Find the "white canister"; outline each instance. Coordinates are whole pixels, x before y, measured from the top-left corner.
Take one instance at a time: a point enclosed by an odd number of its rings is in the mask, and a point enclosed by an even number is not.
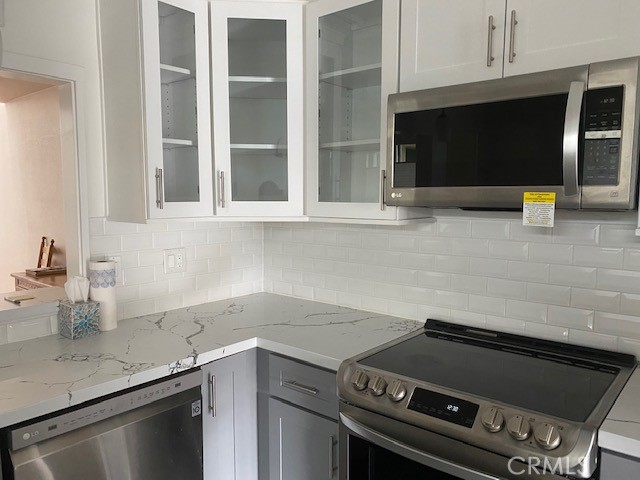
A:
[[[89,265],[90,295],[91,299],[100,303],[100,331],[106,331],[117,328],[116,277],[116,266],[115,262],[109,261],[92,261]]]

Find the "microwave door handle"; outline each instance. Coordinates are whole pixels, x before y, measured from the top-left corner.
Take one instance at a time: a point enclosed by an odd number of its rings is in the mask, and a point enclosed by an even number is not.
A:
[[[566,110],[563,141],[563,180],[564,196],[570,196],[577,195],[579,191],[578,176],[578,160],[580,136],[580,125],[582,105],[585,86],[584,82],[574,81],[570,85]]]

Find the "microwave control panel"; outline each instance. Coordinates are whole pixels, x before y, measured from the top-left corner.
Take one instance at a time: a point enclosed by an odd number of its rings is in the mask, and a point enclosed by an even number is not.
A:
[[[619,175],[621,155],[620,150],[623,96],[624,91],[622,86],[614,87],[586,91],[585,129],[582,180],[582,185],[617,185],[619,181]]]

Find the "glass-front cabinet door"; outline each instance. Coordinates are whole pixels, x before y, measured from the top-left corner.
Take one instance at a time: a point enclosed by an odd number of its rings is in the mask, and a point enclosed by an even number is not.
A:
[[[148,209],[150,218],[184,217],[213,216],[213,202],[210,113],[208,29],[207,2],[202,0],[143,0],[142,4],[146,110],[148,183]]]
[[[385,206],[383,202],[386,149],[386,105],[388,95],[397,91],[399,2],[383,0],[356,1],[328,0],[310,3],[307,8],[307,93],[309,102],[307,120],[307,214],[313,217],[335,217],[392,220],[398,219],[398,208]]]
[[[298,5],[245,2],[240,1],[226,2],[213,1],[211,5],[214,126],[216,196],[217,216],[297,216],[303,213],[303,133],[302,6]]]

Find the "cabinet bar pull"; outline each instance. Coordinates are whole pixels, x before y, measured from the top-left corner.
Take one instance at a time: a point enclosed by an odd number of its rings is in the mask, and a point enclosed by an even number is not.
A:
[[[492,63],[495,59],[492,54],[493,48],[493,31],[497,28],[494,24],[494,18],[492,14],[488,18],[488,33],[487,56],[487,67],[491,67]]]
[[[334,454],[335,439],[334,436],[329,436],[329,478],[333,479],[334,478],[334,474],[337,467],[335,467]]]
[[[385,210],[385,199],[386,185],[385,187],[386,179],[386,170],[381,170],[380,191],[380,210],[383,211]]]
[[[293,390],[302,393],[313,396],[317,396],[319,394],[319,390],[316,388],[303,385],[295,381],[291,380],[283,380],[281,383],[282,386]]]
[[[212,417],[216,417],[216,379],[215,375],[210,374],[208,382],[209,386],[209,402],[208,409]]]
[[[510,35],[509,58],[509,63],[513,63],[516,55],[515,50],[515,28],[518,23],[516,17],[516,11],[512,9],[511,13],[510,28]]]
[[[163,175],[163,168],[156,168],[156,172],[155,176],[156,182],[156,207],[160,209],[164,209],[164,198]]]
[[[219,185],[219,204],[221,208],[225,208],[225,178],[224,171],[220,171],[218,175]]]

